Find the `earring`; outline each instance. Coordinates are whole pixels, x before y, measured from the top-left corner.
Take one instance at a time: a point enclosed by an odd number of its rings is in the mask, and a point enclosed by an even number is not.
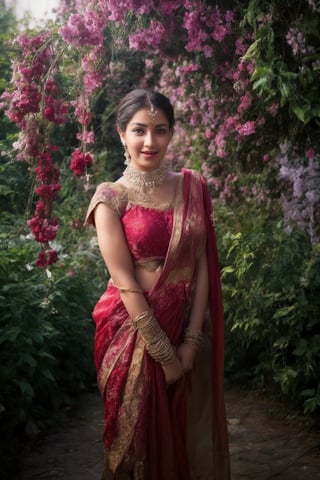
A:
[[[124,149],[124,153],[125,159],[124,163],[125,165],[129,165],[129,164],[131,160],[131,158],[126,144],[124,143],[123,145]]]

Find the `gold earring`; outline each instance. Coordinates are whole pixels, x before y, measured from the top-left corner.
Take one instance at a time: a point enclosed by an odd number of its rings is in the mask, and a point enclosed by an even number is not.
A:
[[[129,165],[129,164],[131,160],[131,159],[126,143],[123,143],[124,151],[125,160],[124,163],[125,165]]]

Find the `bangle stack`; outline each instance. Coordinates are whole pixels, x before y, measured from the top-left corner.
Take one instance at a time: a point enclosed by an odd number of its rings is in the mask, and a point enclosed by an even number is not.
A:
[[[197,351],[201,346],[203,341],[204,336],[202,332],[202,331],[194,329],[190,327],[185,328],[184,343],[187,344],[191,345],[196,348]]]
[[[159,325],[151,310],[145,311],[137,315],[131,322],[134,327],[139,330],[143,338],[148,352],[152,357],[156,361],[162,365],[166,365],[172,362],[176,357],[175,351],[166,334]]]

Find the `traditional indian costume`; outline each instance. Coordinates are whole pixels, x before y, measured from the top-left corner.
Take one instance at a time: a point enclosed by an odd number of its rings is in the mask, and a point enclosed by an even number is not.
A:
[[[178,181],[174,202],[169,205],[150,205],[143,194],[120,183],[103,183],[97,187],[88,209],[86,222],[94,224],[93,210],[101,202],[118,212],[134,264],[152,271],[161,270],[160,276],[151,290],[143,292],[147,301],[161,327],[165,332],[174,346],[182,344],[193,297],[197,261],[205,248],[207,253],[210,285],[209,302],[210,312],[204,327],[205,341],[197,358],[194,370],[170,386],[166,385],[162,366],[149,355],[139,331],[134,326],[124,306],[117,288],[110,278],[106,291],[101,297],[94,308],[93,317],[96,327],[95,342],[95,362],[99,387],[104,401],[105,419],[104,441],[106,456],[105,478],[118,478],[117,473],[132,472],[126,478],[146,480],[226,480],[230,479],[227,431],[223,390],[224,337],[223,313],[217,249],[212,217],[211,201],[204,178],[194,170],[183,169]]]

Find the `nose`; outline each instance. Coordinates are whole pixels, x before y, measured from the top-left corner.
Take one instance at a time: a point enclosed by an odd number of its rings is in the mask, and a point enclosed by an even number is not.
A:
[[[154,136],[152,131],[147,131],[145,137],[144,142],[145,146],[151,147],[154,143]]]

